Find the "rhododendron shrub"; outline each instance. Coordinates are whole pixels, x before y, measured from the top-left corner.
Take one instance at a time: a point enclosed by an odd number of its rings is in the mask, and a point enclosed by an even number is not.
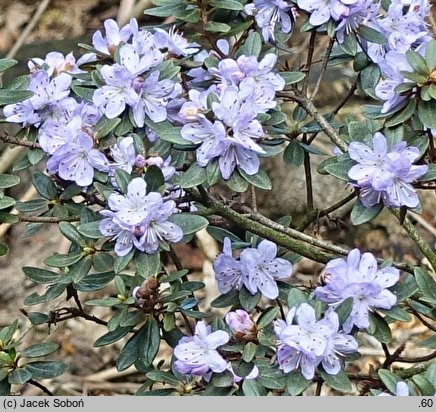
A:
[[[434,329],[436,292],[434,245],[426,242],[408,216],[424,212],[423,193],[435,190],[436,70],[436,43],[430,23],[431,4],[424,0],[382,2],[375,0],[286,0],[158,1],[145,14],[159,18],[173,17],[173,22],[142,27],[135,18],[120,28],[111,18],[95,33],[81,56],[52,52],[29,60],[27,73],[0,88],[1,120],[20,129],[15,136],[3,133],[0,137],[7,145],[24,147],[26,154],[9,173],[0,175],[0,221],[9,224],[30,223],[26,234],[31,235],[42,225],[55,225],[70,244],[68,251],[44,257],[41,267],[23,267],[28,280],[47,287],[22,299],[31,325],[48,325],[47,335],[63,320],[79,317],[108,327],[93,346],[120,345],[115,367],[121,372],[133,365],[145,378],[137,394],[164,395],[289,395],[333,393],[340,395],[433,395],[436,389],[435,336],[417,343],[429,353],[412,358],[401,355],[406,345],[391,344],[393,326],[416,319],[430,334]],[[351,204],[350,224],[356,226],[371,221],[383,210],[391,212],[415,244],[421,266],[412,267],[409,262],[384,260],[382,255],[358,248],[346,249],[305,230],[321,216],[327,216],[346,204]],[[0,331],[0,393],[9,394],[12,384],[32,383],[41,388],[40,379],[56,378],[68,369],[67,362],[42,359],[59,349],[56,343],[42,342],[25,348],[15,339],[19,319]],[[306,176],[307,209],[303,217],[261,214],[256,206],[256,190],[271,190],[274,184],[264,166],[264,158],[283,158],[287,166]],[[205,306],[202,298],[209,288],[183,265],[176,245],[192,242],[200,231],[214,238],[220,249],[212,264],[218,296]],[[339,70],[343,66],[353,69],[354,83],[329,110],[315,104],[318,91],[331,86],[324,79],[326,69]],[[321,173],[342,180],[345,196],[339,190],[335,204],[314,205],[310,190]],[[29,167],[38,199],[19,203],[8,190],[21,182],[16,173]],[[368,334],[382,346],[385,360],[358,374],[364,355],[360,352]],[[302,284],[297,275],[301,257],[325,265],[316,283]],[[373,100],[345,117],[340,114],[356,92]],[[329,155],[312,144],[322,134],[330,140]],[[102,320],[92,313],[94,307],[110,308],[109,320]],[[307,37],[309,46],[303,51],[293,42],[296,35]],[[326,44],[325,53],[315,60],[314,44]],[[1,72],[18,63],[12,60],[0,59]],[[315,169],[310,159],[321,154],[328,157]],[[34,311],[33,305],[50,303],[48,312]],[[398,369],[395,364],[405,361],[411,368]],[[7,245],[0,244],[0,254],[7,254]],[[163,342],[172,350],[161,352]],[[87,295],[98,291],[99,299]]]

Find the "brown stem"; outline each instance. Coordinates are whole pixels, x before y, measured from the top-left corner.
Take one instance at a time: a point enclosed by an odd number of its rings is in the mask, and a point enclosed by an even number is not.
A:
[[[410,310],[414,315],[416,317],[427,327],[431,330],[435,332],[436,332],[436,327],[427,321],[414,309],[410,307],[409,308]]]
[[[0,135],[0,140],[1,140],[5,143],[12,144],[18,146],[26,147],[34,149],[41,149],[41,147],[38,143],[25,140],[21,140],[15,137],[11,136],[6,133],[4,135]]]
[[[46,387],[44,385],[33,379],[31,379],[27,382],[30,384],[40,389],[45,393],[50,396],[54,396],[54,394]]]
[[[329,123],[325,117],[321,114],[311,100],[297,91],[289,91],[277,92],[278,96],[282,97],[287,98],[298,103],[310,116],[312,116],[321,128],[334,144],[340,148],[343,152],[347,152],[347,147],[346,143],[342,140],[338,134]]]
[[[326,72],[327,66],[333,46],[335,42],[335,38],[331,38],[328,45],[325,55],[323,59],[321,70],[316,83],[313,91],[310,96],[310,99],[313,101],[318,92],[325,73]]]
[[[57,223],[65,221],[70,222],[79,221],[81,217],[75,216],[57,217],[39,216],[35,216],[24,214],[17,214],[13,216],[16,216],[20,221],[25,222],[29,222],[50,223]]]
[[[310,157],[309,153],[305,150],[304,151],[304,166],[306,186],[306,193],[307,207],[309,211],[314,209],[314,203],[313,190],[312,179],[311,166]],[[306,139],[306,135],[303,139],[303,143],[307,143]]]
[[[312,31],[310,37],[308,51],[306,62],[304,69],[300,70],[305,73],[306,73],[306,75],[304,79],[302,89],[302,93],[307,94],[307,90],[309,82],[310,71],[311,69],[313,56],[316,37],[317,33],[316,31]]]
[[[321,396],[321,392],[323,384],[324,383],[322,379],[320,379],[317,383],[316,385],[315,396]]]
[[[357,79],[356,79],[351,87],[348,92],[341,101],[332,112],[333,115],[336,115],[348,101],[354,94],[354,93],[357,89]]]

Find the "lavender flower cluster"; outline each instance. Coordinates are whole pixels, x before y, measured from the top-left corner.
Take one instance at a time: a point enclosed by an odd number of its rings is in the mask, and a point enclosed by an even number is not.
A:
[[[277,258],[277,247],[273,242],[266,240],[261,241],[257,248],[245,248],[241,253],[239,259],[235,259],[232,254],[231,246],[231,242],[229,238],[224,239],[223,253],[218,256],[214,263],[214,268],[218,287],[221,293],[227,293],[234,289],[239,290],[244,286],[253,296],[258,290],[266,297],[270,299],[276,299],[279,293],[275,279],[282,279],[290,277],[292,273],[292,264],[288,261],[282,258]]]

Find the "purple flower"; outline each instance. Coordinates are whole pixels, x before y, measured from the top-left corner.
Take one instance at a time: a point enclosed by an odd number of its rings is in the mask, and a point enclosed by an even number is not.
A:
[[[188,374],[200,376],[208,380],[210,379],[212,372],[220,373],[225,371],[228,367],[228,363],[224,360],[217,350],[218,347],[225,344],[229,341],[230,337],[225,331],[219,331],[211,332],[211,327],[203,321],[199,321],[196,325],[194,336],[186,337],[182,337],[174,349],[174,355],[177,359],[174,363],[175,368],[182,374]]]
[[[69,53],[69,54],[65,56],[61,53],[57,52],[49,52],[44,60],[40,58],[33,58],[28,62],[28,66],[31,73],[35,73],[40,70],[45,70],[50,77],[56,77],[60,75],[66,73],[68,76],[68,73],[78,73],[83,72],[78,67],[75,59],[73,53]]]
[[[420,157],[419,148],[408,146],[406,142],[402,141],[394,145],[391,151],[388,151],[387,142],[384,135],[378,132],[373,137],[372,148],[360,142],[352,142],[349,146],[349,156],[358,163],[349,170],[348,174],[351,179],[355,180],[360,188],[360,198],[363,205],[367,207],[372,207],[382,201],[386,206],[395,207],[405,206],[413,208],[419,205],[419,198],[411,183],[425,174],[428,169],[427,165],[416,166],[412,164]]]
[[[280,320],[275,321],[274,327],[278,340],[277,358],[280,367],[286,374],[299,368],[306,379],[311,380],[314,376],[316,367],[321,364],[327,373],[335,375],[341,370],[341,357],[356,351],[358,347],[357,343],[353,337],[338,331],[339,324],[337,314],[332,311],[328,311],[323,319],[316,321],[315,311],[308,303],[303,303],[291,309],[286,317],[286,321]]]
[[[137,86],[140,96],[133,108],[133,115],[135,122],[138,127],[144,127],[145,114],[154,122],[161,122],[167,119],[167,115],[166,104],[168,103],[169,99],[174,98],[173,92],[175,91],[176,83],[171,80],[167,79],[159,81],[159,71],[154,71],[145,80],[141,80],[141,83]]]
[[[135,25],[135,23],[137,27],[136,19],[132,19],[129,24],[127,24],[120,29],[118,25],[115,20],[111,19],[104,20],[105,35],[106,34],[105,38],[100,31],[95,32],[92,38],[92,43],[94,48],[103,53],[112,55],[115,51],[115,49],[119,44],[127,42],[130,38],[132,34],[132,29]]]
[[[147,193],[147,184],[142,178],[135,178],[128,184],[126,196],[114,193],[109,196],[108,201],[109,210],[99,211],[105,218],[100,222],[99,229],[104,236],[109,236],[116,240],[115,253],[120,256],[126,255],[134,247],[149,254],[154,254],[162,242],[166,241],[174,243],[180,241],[183,236],[181,228],[168,220],[171,215],[178,212],[173,200],[164,201],[160,193],[154,192]]]
[[[172,54],[179,56],[187,56],[193,54],[197,52],[201,46],[195,42],[189,43],[187,39],[180,34],[176,31],[176,26],[173,26],[168,32],[158,28],[155,29],[154,41],[157,48],[162,49],[166,49]]]
[[[236,309],[235,311],[229,312],[226,314],[225,319],[226,322],[237,339],[244,338],[249,338],[247,339],[255,338],[257,330],[256,325],[251,319],[248,313],[244,310],[240,309]]]
[[[126,105],[133,107],[137,104],[139,97],[133,86],[133,81],[135,77],[126,67],[118,64],[111,65],[113,66],[105,65],[100,69],[100,73],[106,84],[96,89],[93,95],[93,101],[96,106],[102,109],[107,118],[114,118],[120,115],[125,109]]]
[[[218,256],[213,263],[213,267],[215,272],[215,276],[218,286],[219,291],[224,294],[229,292],[234,289],[240,290],[243,284],[243,275],[246,271],[245,264],[233,257],[231,247],[231,243],[230,239],[226,237],[223,244],[223,253]]]
[[[247,248],[243,250],[240,256],[240,261],[232,257],[230,239],[225,238],[224,243],[223,254],[219,255],[214,263],[214,268],[219,289],[221,293],[227,293],[233,289],[239,289],[244,285],[250,293],[254,295],[258,290],[268,298],[273,299],[277,298],[278,294],[278,288],[275,280],[289,277],[292,273],[292,267],[291,263],[281,258],[276,258],[277,251],[277,247],[272,241],[264,240],[259,244],[258,248]]]
[[[62,145],[56,150],[47,162],[47,169],[50,174],[58,174],[62,179],[66,180],[75,181],[77,185],[85,187],[92,184],[95,169],[105,172],[108,172],[108,162],[105,156],[97,149],[93,148],[94,143],[92,138],[88,135],[84,133],[79,133],[77,138]]]
[[[42,70],[39,70],[31,76],[31,79],[27,90],[32,91],[34,94],[30,98],[18,103],[7,105],[2,109],[7,122],[20,123],[24,126],[32,125],[39,126],[40,123],[53,115],[59,108],[60,102],[66,98],[70,92],[70,86],[72,78],[68,75],[60,76],[50,79],[48,73]]]
[[[276,257],[277,253],[277,248],[276,244],[268,240],[264,240],[259,243],[258,248],[246,248],[241,252],[240,259],[245,265],[247,272],[244,284],[253,296],[259,290],[265,296],[270,299],[274,299],[278,297],[279,291],[275,280],[287,278],[292,275],[292,266],[290,262],[284,259]]]
[[[309,23],[313,26],[319,26],[327,23],[330,18],[332,18],[336,21],[338,21],[349,16],[351,6],[359,2],[361,0],[298,0],[297,4],[300,9],[310,12]]]
[[[130,174],[136,162],[136,153],[132,136],[127,136],[111,147],[110,150],[111,156],[114,161],[110,166],[111,172],[117,169],[121,169]]]
[[[396,296],[386,288],[394,285],[399,280],[399,270],[393,267],[378,268],[376,258],[370,253],[364,253],[362,256],[358,249],[353,249],[348,255],[347,260],[341,258],[330,261],[326,266],[325,271],[328,276],[328,281],[326,285],[315,289],[315,294],[316,298],[333,306],[337,306],[349,297],[353,298],[353,307],[350,315],[343,325],[344,331],[348,333],[355,326],[360,329],[368,328],[369,324],[369,312],[376,308],[388,309],[392,308],[396,302]]]
[[[289,33],[292,29],[292,24],[295,17],[294,11],[289,2],[281,0],[255,0],[255,1],[244,6],[244,11],[249,15],[253,15],[256,23],[262,30],[262,35],[266,43],[270,40],[275,41],[275,28],[278,23],[279,25],[279,30],[284,33]]]
[[[231,363],[228,363],[228,367],[227,370],[229,370],[233,375],[233,382],[235,383],[239,383],[243,380],[252,380],[256,379],[259,375],[259,371],[258,367],[254,364],[253,368],[249,374],[244,377],[241,377],[237,375],[234,371],[232,366]]]

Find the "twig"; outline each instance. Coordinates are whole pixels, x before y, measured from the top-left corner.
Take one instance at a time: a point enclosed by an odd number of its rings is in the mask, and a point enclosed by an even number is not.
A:
[[[30,33],[36,25],[48,6],[51,0],[43,0],[39,5],[35,13],[30,21],[24,29],[21,34],[7,54],[5,58],[13,58],[21,47],[26,39],[27,39]]]
[[[282,91],[277,93],[281,97],[287,98],[296,102],[305,109],[308,114],[313,117],[321,128],[334,144],[340,148],[343,152],[347,152],[347,147],[346,143],[342,140],[324,116],[318,112],[318,110],[312,102],[311,100],[306,97],[295,91]]]
[[[317,381],[316,385],[315,396],[321,396],[321,392],[324,381],[321,379]]]
[[[357,79],[356,79],[347,93],[341,101],[332,112],[333,115],[336,115],[342,108],[353,95],[354,93],[357,89]]]
[[[46,216],[34,216],[26,214],[12,214],[11,212],[12,215],[17,217],[21,222],[30,222],[51,223],[57,223],[65,221],[70,222],[79,221],[81,217],[75,216],[54,217]]]
[[[435,332],[436,332],[436,326],[433,325],[424,319],[416,310],[411,307],[409,307],[409,309],[414,315],[417,318],[427,327],[431,330]]]
[[[395,362],[413,363],[424,362],[429,361],[436,358],[436,351],[435,351],[430,354],[425,356],[423,356],[414,358],[408,357],[398,357]]]
[[[250,183],[250,189],[251,199],[252,207],[253,211],[257,213],[258,210],[257,205],[256,193],[254,185],[251,185]]]
[[[428,244],[421,236],[414,226],[408,218],[407,215],[402,224],[403,227],[406,231],[409,236],[415,243],[427,259],[429,263],[433,268],[436,272],[436,255]],[[389,211],[400,220],[400,214],[399,210],[395,209],[389,208]]]
[[[36,149],[41,149],[41,145],[35,142],[31,142],[26,140],[21,140],[15,137],[11,136],[6,133],[5,135],[0,135],[0,140],[1,140],[6,143],[29,148]]]
[[[311,32],[309,43],[307,58],[305,66],[303,70],[300,70],[305,73],[306,73],[306,75],[304,79],[302,89],[302,93],[307,94],[307,90],[309,82],[309,77],[312,64],[312,60],[314,51],[314,47],[317,33],[315,30]]]
[[[335,38],[331,38],[328,45],[326,52],[323,59],[321,70],[314,88],[309,98],[313,101],[318,92],[325,73],[327,68],[327,66],[332,49],[335,42]]]
[[[304,216],[297,227],[296,230],[300,232],[304,231],[312,222],[321,217],[326,216],[335,211],[349,202],[356,197],[356,192],[353,192],[333,205],[323,210],[313,210]]]
[[[50,396],[54,396],[54,394],[46,387],[44,385],[33,379],[31,379],[27,382],[30,384],[40,389],[45,393]]]
[[[306,186],[306,194],[307,208],[309,211],[314,209],[314,202],[313,191],[312,178],[311,167],[310,156],[308,152],[309,151],[304,150],[304,166]],[[303,143],[307,143],[306,138],[306,136],[304,136],[303,141]]]

